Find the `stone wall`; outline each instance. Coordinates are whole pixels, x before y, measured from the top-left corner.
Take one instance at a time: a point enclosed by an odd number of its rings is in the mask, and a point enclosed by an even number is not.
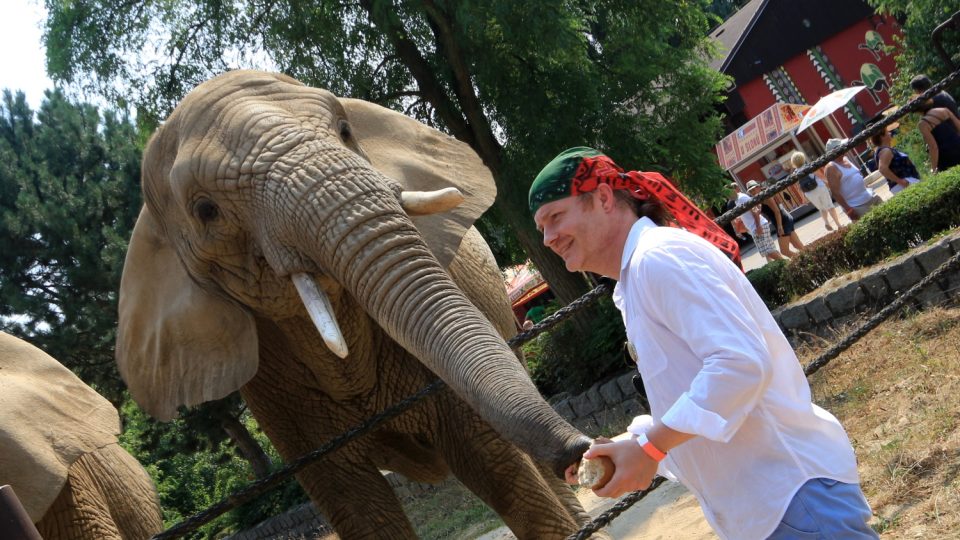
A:
[[[785,333],[794,343],[806,334],[824,335],[845,324],[870,315],[889,304],[899,295],[931,273],[952,256],[960,251],[960,232],[954,232],[927,245],[920,247],[892,260],[865,270],[853,272],[831,282],[814,293],[773,311],[773,315]],[[955,271],[925,288],[908,304],[918,310],[933,306],[960,301],[960,271]]]

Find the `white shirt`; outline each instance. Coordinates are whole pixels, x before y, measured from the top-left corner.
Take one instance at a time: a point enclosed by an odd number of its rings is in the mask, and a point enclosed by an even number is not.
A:
[[[672,449],[663,463],[699,500],[706,518],[721,538],[754,540],[768,537],[779,523],[796,491],[809,479],[823,477],[849,483],[859,483],[854,453],[845,431],[833,415],[811,403],[810,389],[793,350],[746,277],[722,252],[698,236],[676,228],[660,227],[643,217],[632,228],[624,247],[621,274],[613,296],[635,349],[653,417],[672,429],[698,436]]]
[[[758,226],[757,221],[751,211],[749,210],[740,216],[739,216],[752,235],[756,235]],[[750,200],[750,196],[743,193],[738,193],[736,203],[738,206]],[[759,225],[764,228],[761,230],[767,230],[769,221],[761,214],[759,217]]]

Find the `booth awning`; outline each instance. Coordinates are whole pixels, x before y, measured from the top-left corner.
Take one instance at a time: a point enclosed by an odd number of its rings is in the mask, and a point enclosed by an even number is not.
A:
[[[716,146],[716,151],[720,164],[724,169],[729,170],[755,156],[759,151],[790,132],[799,125],[805,113],[810,109],[810,105],[801,105],[781,103],[776,103],[718,142]]]

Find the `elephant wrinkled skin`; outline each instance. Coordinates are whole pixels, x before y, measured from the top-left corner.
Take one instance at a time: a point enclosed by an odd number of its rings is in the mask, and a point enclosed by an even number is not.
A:
[[[0,331],[0,485],[10,484],[42,537],[48,540],[143,540],[162,530],[162,517],[154,485],[141,465],[116,443],[120,428],[119,416],[111,404],[58,362],[35,347]]]
[[[239,388],[250,409],[286,461],[297,458],[441,376],[449,388],[298,474],[298,480],[343,537],[410,538],[415,534],[380,469],[389,469],[419,481],[439,481],[451,472],[499,513],[519,538],[565,537],[587,518],[557,474],[580,457],[590,442],[546,405],[502,337],[515,331],[499,272],[488,247],[471,224],[492,202],[496,192],[490,174],[468,146],[400,114],[363,101],[340,98],[282,75],[235,70],[203,83],[187,95],[148,144],[143,163],[144,206],[133,233],[121,284],[117,360],[133,397],[152,415],[169,420],[180,406],[220,398]]]

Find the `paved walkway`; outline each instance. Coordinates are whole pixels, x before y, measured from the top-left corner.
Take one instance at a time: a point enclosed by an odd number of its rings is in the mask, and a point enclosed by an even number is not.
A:
[[[826,230],[824,221],[820,217],[819,211],[815,211],[800,219],[796,220],[796,230],[801,241],[806,245],[830,233]],[[745,271],[762,267],[766,262],[752,243],[741,251],[741,257]],[[885,180],[871,184],[872,189],[884,200],[888,200],[891,196]],[[838,206],[837,210],[841,223],[845,225],[849,224],[850,220]]]

